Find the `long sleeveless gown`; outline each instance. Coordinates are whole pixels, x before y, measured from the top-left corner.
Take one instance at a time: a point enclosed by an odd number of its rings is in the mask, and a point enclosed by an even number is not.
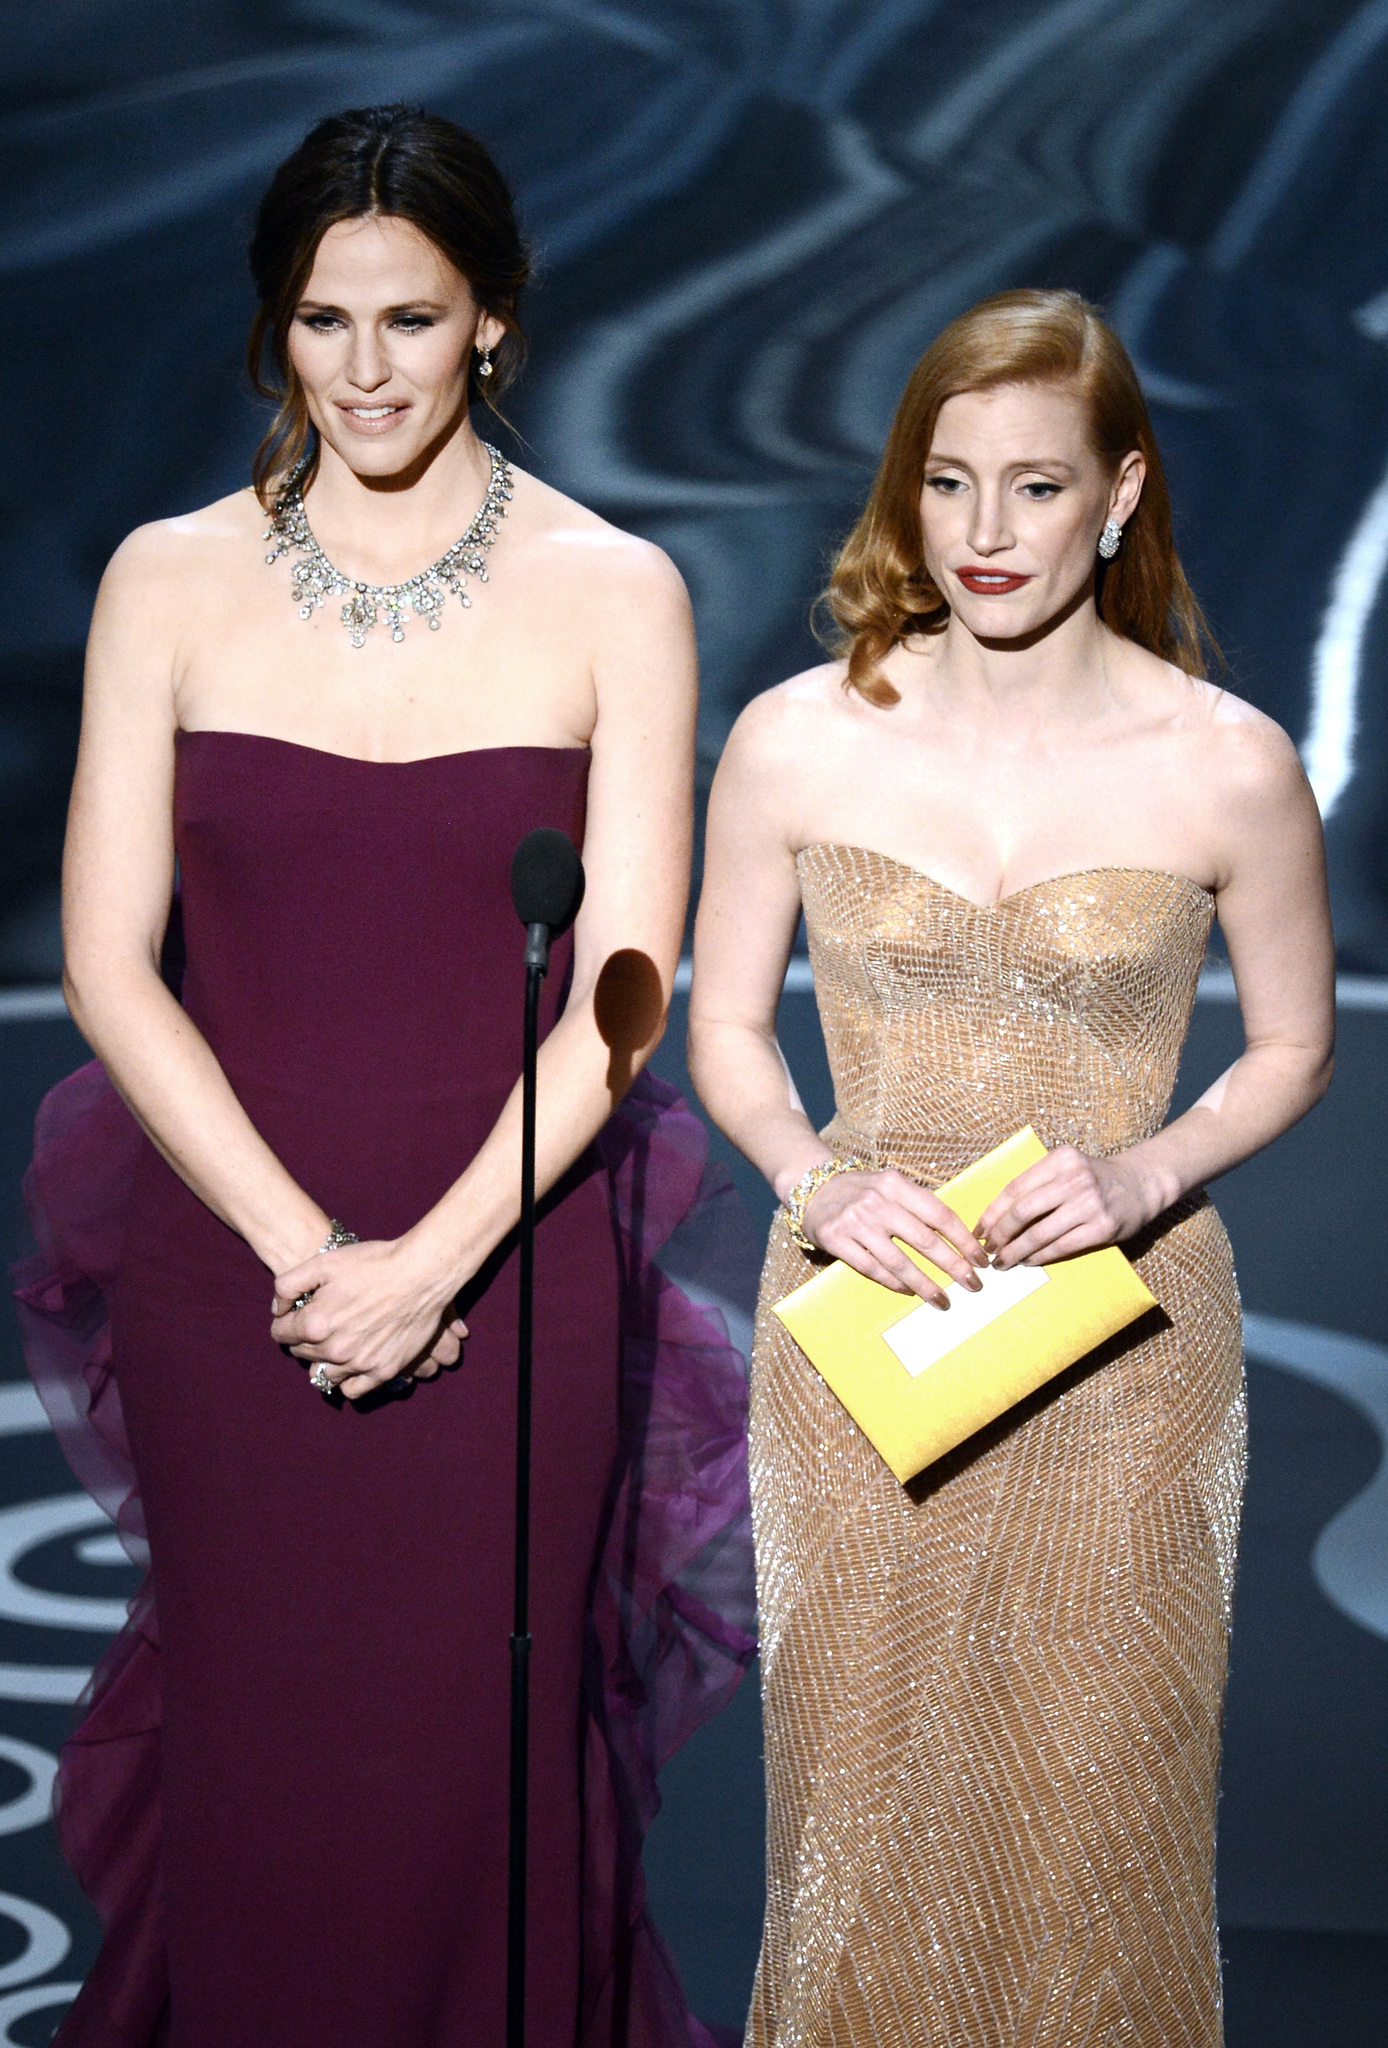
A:
[[[1212,1882],[1216,1776],[1245,1439],[1240,1312],[1227,1239],[1207,1198],[1186,1198],[1126,1247],[1162,1309],[903,1489],[768,1309],[813,1270],[778,1220],[771,1233],[753,1355],[752,1459],[769,1789],[768,1914],[747,2042],[754,2048],[1217,2048],[1222,2028]],[[829,1144],[936,1184],[1030,1121],[1044,1141],[1109,1154],[1150,1135],[1165,1118],[1214,908],[1207,892],[1175,874],[1116,868],[1059,876],[982,908],[898,861],[851,845],[813,844],[798,859],[814,974],[837,1100]]]
[[[115,1506],[149,1543],[151,1583],[64,1758],[61,1819],[67,1844],[106,1924],[103,1953],[57,2039],[74,2048],[500,2048],[504,2032],[505,1882],[517,1280],[513,1244],[503,1245],[461,1297],[470,1332],[460,1365],[434,1381],[353,1404],[326,1402],[269,1336],[271,1277],[140,1136],[97,1074],[71,1125],[41,1138],[30,1193],[50,1232],[51,1276],[21,1291],[29,1334],[79,1337],[91,1418],[133,1460],[140,1499]],[[255,1125],[302,1185],[364,1239],[398,1236],[445,1192],[491,1129],[520,1069],[520,930],[509,898],[509,857],[524,831],[549,824],[582,843],[588,752],[516,746],[394,764],[364,762],[251,735],[180,734],[174,814],[188,964],[182,997]],[[633,1613],[657,1664],[680,1625],[666,1594],[719,1529],[737,1534],[738,1450],[731,1353],[645,1257],[690,1201],[701,1170],[688,1112],[649,1086],[543,1204],[536,1257],[529,2029],[533,2048],[703,2041],[642,1910],[637,1854],[662,1756],[636,1722],[649,1695],[667,1748],[729,1693],[751,1638],[704,1611],[679,1698],[634,1667]],[[108,1288],[73,1191],[119,1128],[131,1145],[108,1359],[87,1341],[91,1276]],[[572,942],[558,941],[543,996],[542,1033],[561,1009]],[[636,1444],[664,1400],[664,1468]]]

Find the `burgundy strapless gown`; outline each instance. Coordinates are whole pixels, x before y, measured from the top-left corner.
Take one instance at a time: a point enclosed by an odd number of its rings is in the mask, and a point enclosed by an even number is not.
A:
[[[458,1369],[359,1405],[326,1403],[269,1335],[271,1276],[140,1139],[113,1308],[111,1362],[143,1504],[157,1605],[162,1734],[141,1751],[130,1656],[147,1658],[154,1627],[140,1616],[64,1766],[64,1801],[91,1804],[83,1769],[107,1743],[104,1819],[64,1811],[107,1921],[107,1946],[57,2039],[75,2048],[500,2048],[504,2031],[505,1867],[517,1271],[508,1242],[462,1296],[470,1334]],[[364,1239],[400,1235],[454,1182],[493,1124],[519,1073],[522,935],[509,896],[509,856],[525,831],[547,824],[582,842],[588,752],[515,746],[394,764],[369,763],[250,735],[180,734],[175,809],[187,959],[184,1001],[254,1123],[300,1184]],[[629,1848],[648,1815],[601,1743],[600,1637],[589,1604],[622,1487],[621,1311],[635,1268],[613,1210],[613,1173],[595,1146],[545,1203],[538,1234],[535,1364],[529,2038],[534,2048],[574,2048],[575,2041],[695,2040],[678,1999],[631,1989],[630,1950],[640,1911]],[[724,1667],[688,1720],[701,1718],[751,1645],[701,1613]],[[542,1032],[561,1009],[572,944],[562,939],[545,986]],[[737,1453],[718,1443],[724,1520],[739,1518]],[[584,1939],[584,1860],[609,1922],[597,1945]]]

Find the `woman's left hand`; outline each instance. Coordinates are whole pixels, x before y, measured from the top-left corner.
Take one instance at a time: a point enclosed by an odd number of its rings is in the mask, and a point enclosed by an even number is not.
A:
[[[456,1363],[468,1329],[453,1312],[454,1283],[422,1269],[421,1255],[408,1239],[368,1242],[318,1254],[276,1278],[271,1337],[307,1364],[323,1364],[333,1385],[355,1400],[397,1377],[429,1379],[442,1367]],[[294,1309],[293,1303],[307,1292],[312,1298],[302,1309]]]
[[[1166,1206],[1164,1197],[1131,1153],[1107,1158],[1091,1158],[1072,1146],[1061,1145],[1015,1178],[982,1214],[976,1232],[992,1255],[994,1266],[1005,1268],[1025,1262],[1037,1265],[1120,1242],[1136,1233]]]

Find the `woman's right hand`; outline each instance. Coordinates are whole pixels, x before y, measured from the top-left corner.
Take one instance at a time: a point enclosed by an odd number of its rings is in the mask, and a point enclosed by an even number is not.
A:
[[[898,1292],[912,1292],[941,1309],[948,1306],[944,1290],[908,1258],[895,1239],[900,1239],[929,1258],[939,1269],[974,1292],[981,1287],[976,1270],[989,1262],[982,1246],[954,1212],[933,1193],[894,1168],[878,1171],[847,1171],[832,1176],[814,1194],[804,1210],[803,1229],[817,1246],[870,1278]]]
[[[354,1400],[403,1375],[426,1380],[457,1361],[468,1330],[453,1309],[458,1276],[442,1270],[418,1237],[408,1233],[400,1239],[367,1241],[316,1254],[276,1278],[271,1338],[305,1363],[323,1365],[332,1384]]]

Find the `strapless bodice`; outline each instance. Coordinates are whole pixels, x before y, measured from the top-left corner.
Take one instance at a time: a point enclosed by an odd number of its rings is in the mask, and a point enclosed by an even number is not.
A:
[[[800,852],[798,868],[819,1009],[835,1088],[834,1143],[931,1180],[943,1179],[1029,1122],[1047,1145],[1071,1142],[1090,1154],[1111,1154],[1153,1133],[1166,1115],[1214,911],[1211,894],[1185,876],[1145,869],[1103,868],[1056,876],[984,907],[889,856],[855,846],[819,842]]]
[[[245,1101],[270,1091],[339,1102],[472,1097],[484,1128],[495,1115],[519,1072],[523,937],[510,899],[509,864],[520,837],[537,825],[556,826],[582,843],[589,754],[583,748],[502,747],[401,762],[364,761],[261,736],[207,730],[178,735],[175,825],[186,949],[185,1004]],[[570,959],[568,939],[557,945],[545,991],[542,1029],[553,1021]]]

